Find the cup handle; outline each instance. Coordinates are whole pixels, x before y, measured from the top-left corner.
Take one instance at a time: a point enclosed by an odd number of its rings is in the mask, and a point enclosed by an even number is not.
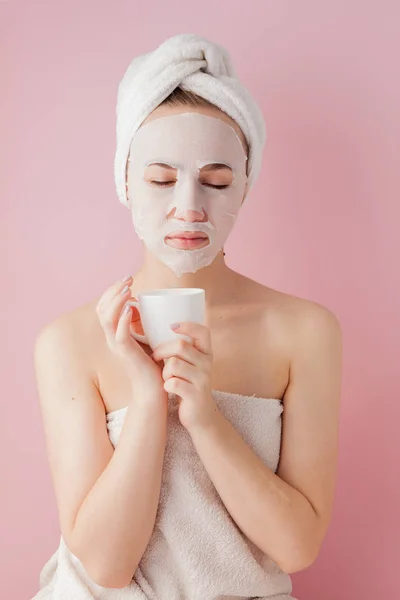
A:
[[[146,336],[135,332],[130,329],[130,335],[136,340],[144,344],[149,345],[149,344],[148,340]],[[139,303],[135,301],[131,300],[127,303],[130,305],[136,307],[140,315]]]

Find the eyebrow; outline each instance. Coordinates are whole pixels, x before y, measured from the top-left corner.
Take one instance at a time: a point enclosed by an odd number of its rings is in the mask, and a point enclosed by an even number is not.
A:
[[[228,169],[232,171],[232,168],[228,165],[221,163],[212,163],[202,167],[202,168],[199,170],[208,172],[211,171],[225,170]],[[165,163],[159,162],[151,162],[146,165],[146,167],[157,166],[170,170],[175,170],[179,168],[179,166],[175,167]]]
[[[171,170],[175,170],[178,168],[168,164],[160,162],[151,162],[147,164],[146,167],[157,166],[167,169]]]

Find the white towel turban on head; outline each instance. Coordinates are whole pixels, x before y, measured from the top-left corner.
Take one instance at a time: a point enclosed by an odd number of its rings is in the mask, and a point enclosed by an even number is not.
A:
[[[249,92],[236,76],[230,55],[226,49],[199,36],[192,34],[181,34],[168,39],[152,52],[134,58],[125,73],[119,85],[116,110],[117,118],[116,128],[117,142],[114,166],[115,183],[118,197],[124,205],[128,206],[126,191],[126,165],[133,136],[150,113],[178,87],[191,91],[212,103],[231,117],[240,127],[249,145],[248,180],[248,190],[255,181],[260,170],[266,135],[264,118],[260,109]]]

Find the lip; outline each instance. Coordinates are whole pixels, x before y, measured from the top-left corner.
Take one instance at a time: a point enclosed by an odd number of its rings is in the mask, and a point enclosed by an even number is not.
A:
[[[209,239],[207,235],[201,232],[180,232],[169,235],[165,239],[165,243],[169,246],[178,249],[192,250],[199,249],[203,248],[209,244]]]
[[[191,231],[183,231],[179,232],[173,233],[167,236],[167,239],[208,239],[208,237],[205,233],[198,231],[199,232],[194,231],[190,232]]]

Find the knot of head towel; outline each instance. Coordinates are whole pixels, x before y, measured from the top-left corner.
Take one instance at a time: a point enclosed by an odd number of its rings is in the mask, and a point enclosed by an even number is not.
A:
[[[248,180],[248,189],[255,182],[260,170],[266,135],[265,124],[261,110],[249,92],[237,77],[229,53],[223,47],[194,34],[181,34],[168,39],[152,52],[134,58],[128,67],[118,87],[116,114],[117,118],[116,127],[117,140],[114,164],[114,172],[117,194],[122,203],[128,207],[126,192],[126,164],[133,135],[150,113],[178,87],[193,92],[212,103],[228,115],[239,125],[249,145]]]

